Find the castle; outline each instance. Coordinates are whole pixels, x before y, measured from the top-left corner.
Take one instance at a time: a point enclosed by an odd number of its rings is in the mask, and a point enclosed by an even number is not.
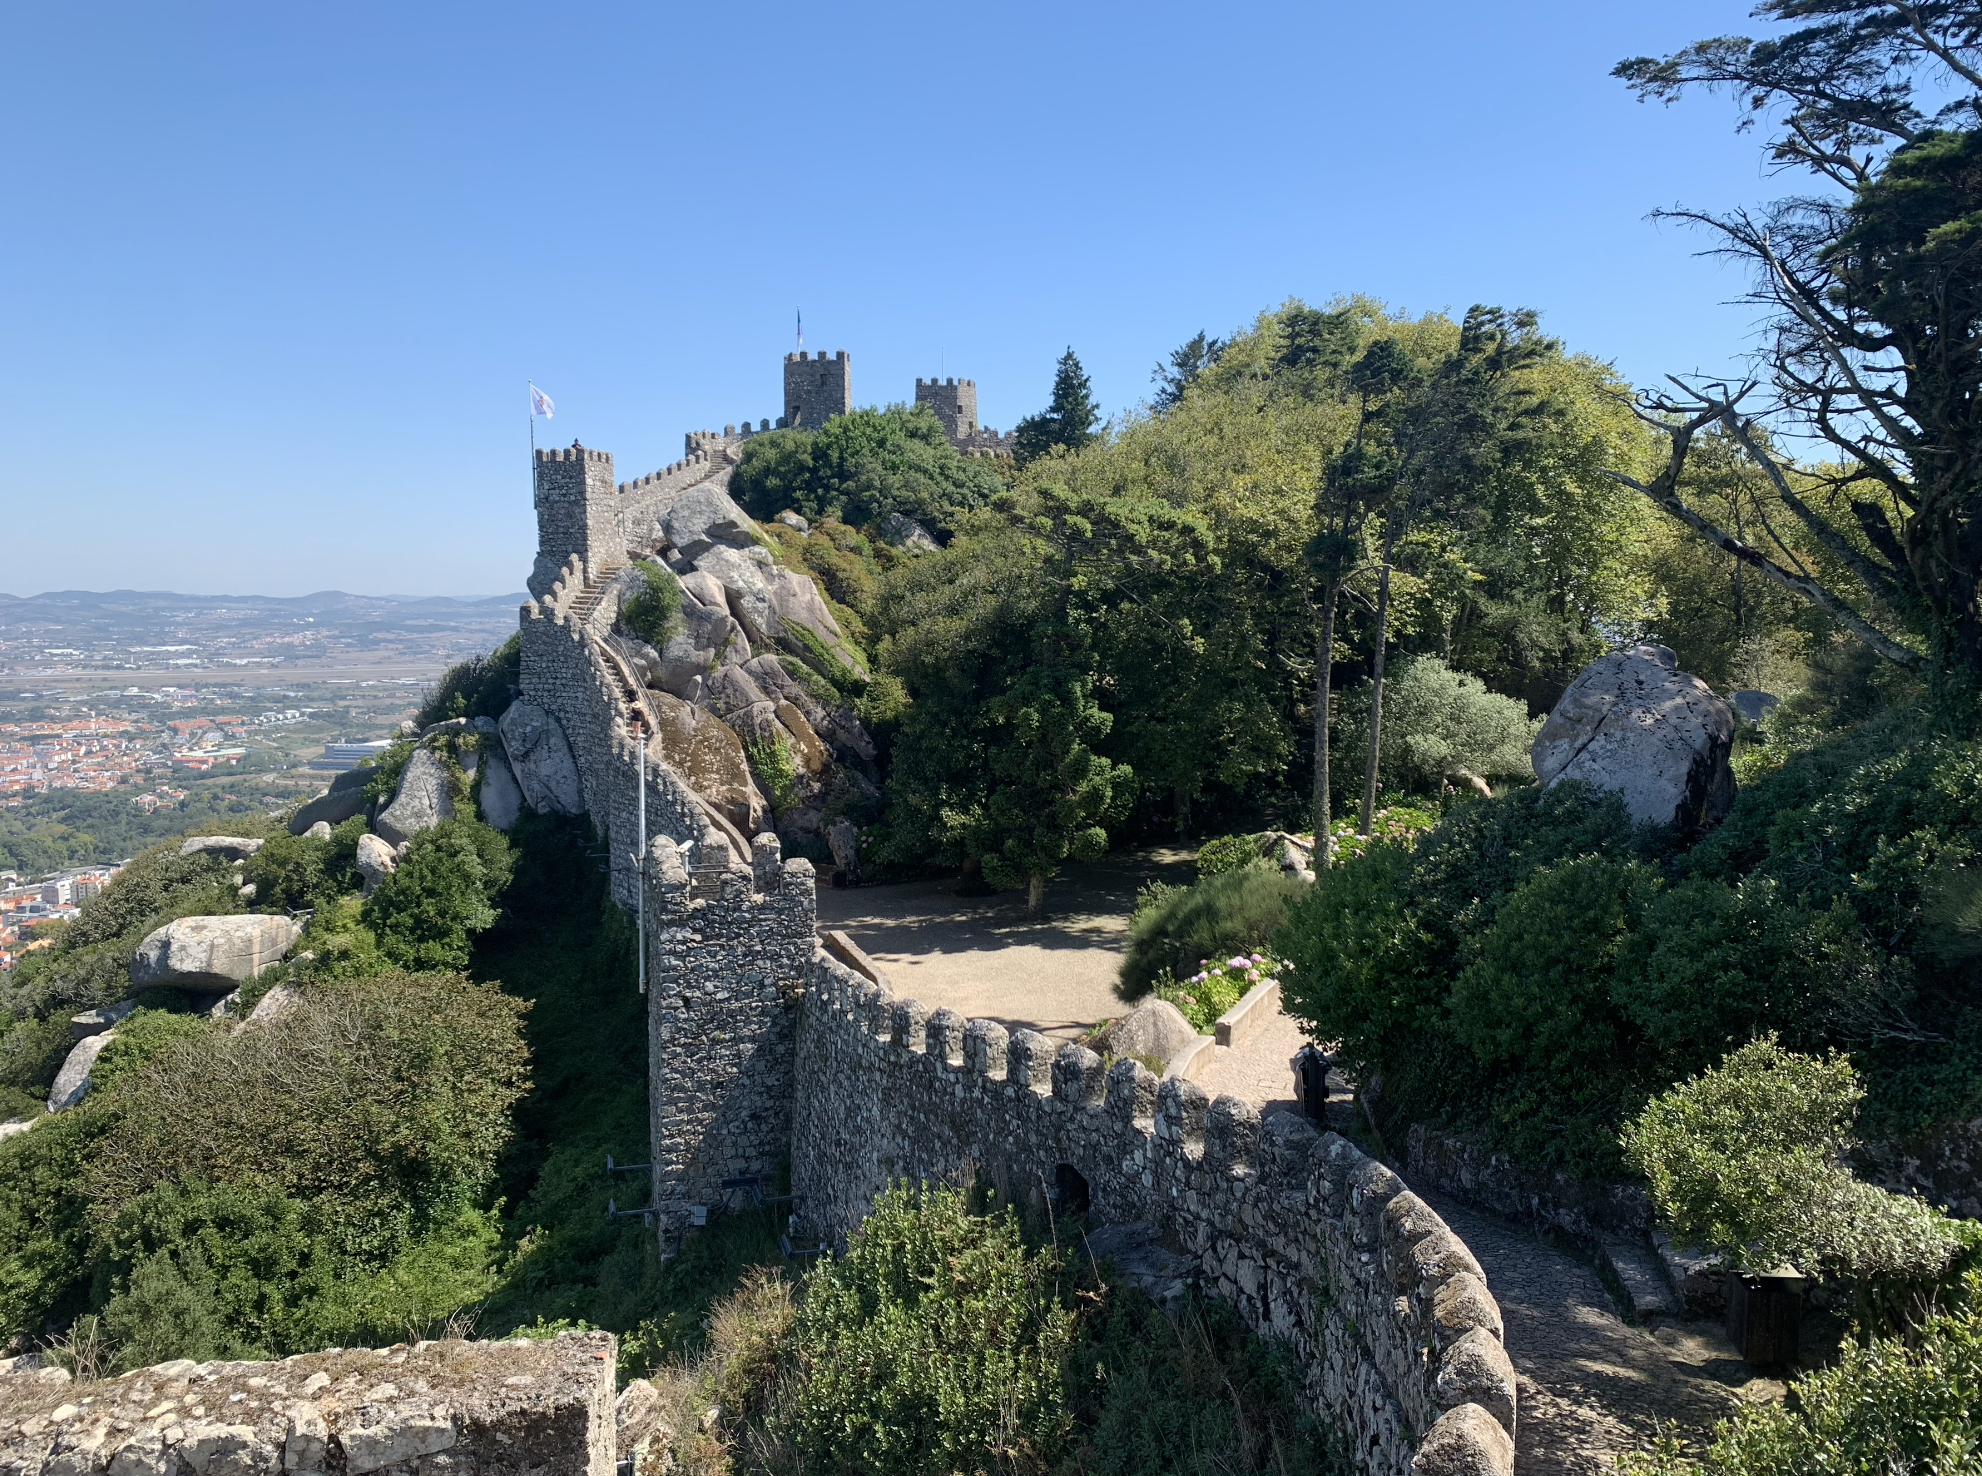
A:
[[[777,421],[777,428],[817,428],[833,416],[851,412],[850,357],[842,350],[829,359],[823,350],[813,359],[801,351],[787,355],[784,367],[784,416]],[[953,447],[967,456],[1013,455],[1015,437],[979,425],[975,380],[950,378],[915,381],[914,405],[928,407],[937,417]]]
[[[1184,1278],[1232,1304],[1249,1326],[1293,1349],[1308,1407],[1343,1433],[1357,1469],[1381,1476],[1512,1473],[1517,1391],[1497,1305],[1471,1252],[1395,1174],[1340,1137],[1285,1114],[1265,1119],[1250,1105],[1094,1052],[902,998],[849,939],[818,935],[813,866],[784,856],[775,834],[750,834],[693,783],[687,751],[669,733],[670,697],[647,684],[614,627],[631,560],[681,561],[690,518],[740,517],[723,493],[743,442],[770,424],[689,434],[684,460],[630,482],[615,482],[612,456],[583,446],[535,454],[539,548],[520,622],[522,699],[549,716],[568,751],[621,907],[643,914],[650,1054],[651,1211],[663,1248],[788,1167],[805,1226],[828,1246],[843,1245],[882,1189],[898,1179],[988,1183],[1006,1201],[1062,1215],[1082,1210],[1110,1233],[1156,1243]],[[783,425],[817,425],[850,406],[849,360],[787,356]],[[1009,442],[977,426],[974,383],[917,381],[954,444]],[[778,574],[767,548],[723,556],[745,582],[726,593],[743,621],[755,570]]]

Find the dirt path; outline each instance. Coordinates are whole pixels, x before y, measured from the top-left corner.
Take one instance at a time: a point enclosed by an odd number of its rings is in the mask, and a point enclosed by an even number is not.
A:
[[[1071,1039],[1127,1008],[1113,992],[1136,891],[1147,880],[1189,883],[1193,872],[1189,851],[1159,848],[1071,866],[1047,890],[1047,916],[1037,923],[1025,920],[1023,894],[1003,893],[981,898],[957,898],[952,879],[819,892],[819,926],[843,930],[889,974],[894,992],[936,1007]]]
[[[1681,1322],[1649,1329],[1624,1324],[1596,1272],[1570,1256],[1520,1231],[1422,1188],[1416,1189],[1479,1258],[1505,1322],[1506,1346],[1521,1382],[1516,1467],[1522,1476],[1609,1476],[1616,1455],[1645,1448],[1665,1422],[1677,1422],[1683,1437],[1702,1439],[1744,1401],[1779,1400],[1784,1387],[1773,1380],[1754,1378],[1715,1323]]]

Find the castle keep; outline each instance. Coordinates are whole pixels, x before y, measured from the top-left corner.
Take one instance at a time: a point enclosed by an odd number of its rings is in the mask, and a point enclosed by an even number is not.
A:
[[[1105,1064],[1086,1048],[902,999],[856,949],[820,944],[813,865],[785,858],[748,781],[725,758],[764,723],[855,776],[874,754],[856,720],[805,695],[780,664],[830,644],[838,629],[808,578],[781,568],[725,491],[742,442],[770,425],[690,434],[684,460],[628,483],[616,482],[611,455],[584,447],[536,453],[535,492],[540,542],[521,621],[521,699],[502,720],[504,739],[543,713],[541,746],[566,748],[608,862],[614,900],[645,915],[653,1206],[664,1250],[732,1197],[724,1182],[789,1170],[807,1225],[829,1245],[843,1245],[884,1187],[899,1179],[988,1183],[1010,1202],[1086,1212],[1098,1236],[1156,1247],[1176,1275],[1231,1303],[1250,1327],[1294,1351],[1308,1406],[1344,1434],[1357,1469],[1382,1476],[1512,1472],[1517,1393],[1496,1304],[1473,1255],[1397,1175],[1338,1136],[1174,1079],[1160,1082],[1136,1060]],[[688,597],[691,629],[658,653],[615,627],[640,559],[674,568]],[[851,405],[848,356],[787,357],[783,424],[816,425]],[[917,382],[955,444],[1008,442],[977,425],[973,382]]]

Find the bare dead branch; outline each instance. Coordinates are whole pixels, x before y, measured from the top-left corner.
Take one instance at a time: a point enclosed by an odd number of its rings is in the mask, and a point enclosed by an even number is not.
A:
[[[1722,417],[1724,405],[1740,399],[1738,395],[1731,400],[1712,403],[1677,424],[1653,420],[1672,440],[1667,466],[1649,484],[1612,469],[1606,473],[1621,484],[1640,492],[1705,540],[1831,615],[1849,632],[1883,658],[1910,671],[1920,666],[1919,656],[1882,634],[1846,603],[1817,580],[1782,567],[1755,548],[1721,530],[1685,504],[1676,491],[1693,440],[1701,429]]]
[[[1796,494],[1779,462],[1765,450],[1754,433],[1754,421],[1741,417],[1730,404],[1723,407],[1721,418],[1729,433],[1770,480],[1782,501],[1817,540],[1854,573],[1872,594],[1890,604],[1901,599],[1901,588],[1893,574],[1868,560]]]

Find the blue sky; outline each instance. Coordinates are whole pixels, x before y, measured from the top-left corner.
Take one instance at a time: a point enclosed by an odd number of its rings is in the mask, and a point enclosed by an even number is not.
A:
[[[533,377],[558,403],[544,437],[612,450],[623,480],[678,458],[684,430],[778,414],[780,362],[802,306],[808,347],[850,351],[859,402],[907,399],[918,374],[975,377],[985,421],[1003,428],[1044,404],[1056,355],[1073,344],[1110,412],[1146,397],[1152,363],[1200,328],[1221,334],[1283,299],[1362,291],[1414,312],[1483,302],[1539,307],[1549,329],[1642,382],[1670,370],[1734,368],[1752,322],[1736,272],[1695,256],[1705,241],[1644,217],[1661,204],[1725,206],[1785,192],[1723,98],[1645,107],[1606,75],[1618,59],[1749,27],[1741,3],[1475,3],[852,5],[9,5],[0,68],[0,124],[10,142],[0,242],[0,591],[133,587],[201,592],[490,594],[521,588],[533,551],[524,384]]]

